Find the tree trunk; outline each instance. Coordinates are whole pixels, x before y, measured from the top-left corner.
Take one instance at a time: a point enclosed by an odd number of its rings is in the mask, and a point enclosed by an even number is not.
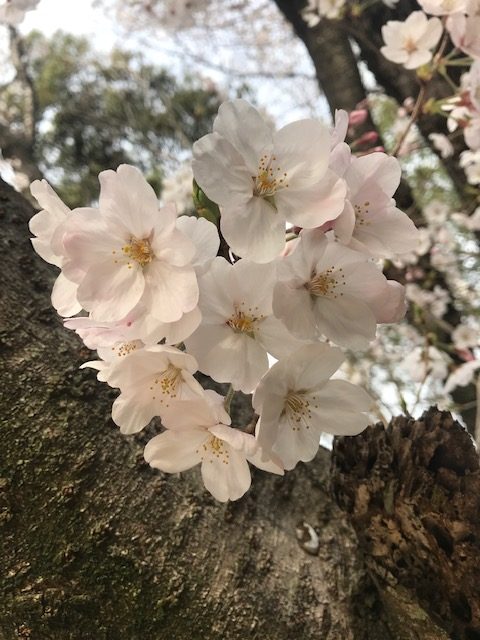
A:
[[[226,640],[243,638],[345,640],[448,639],[443,629],[455,629],[455,638],[477,639],[479,594],[472,581],[480,537],[478,501],[480,496],[478,461],[469,436],[447,416],[433,411],[436,428],[424,435],[429,446],[423,445],[417,429],[411,436],[404,418],[385,434],[377,426],[360,438],[344,439],[337,445],[333,473],[336,502],[330,486],[331,453],[322,449],[313,463],[298,466],[283,479],[256,471],[252,491],[236,504],[220,505],[203,490],[197,471],[172,476],[151,470],[142,460],[142,446],[155,429],[137,437],[124,438],[109,419],[112,391],[97,382],[91,372],[77,370],[88,354],[75,337],[67,333],[49,306],[52,271],[35,256],[28,240],[27,221],[33,212],[29,204],[4,183],[0,184],[4,283],[1,301],[0,343],[2,356],[1,425],[4,443],[0,455],[0,572],[3,597],[0,606],[0,639],[29,638],[39,640],[193,639]],[[405,470],[396,458],[406,459],[409,443],[429,452]],[[391,549],[395,522],[409,543]],[[246,420],[250,410],[246,400],[236,405],[237,420]],[[448,593],[436,580],[446,576],[455,593]],[[430,586],[415,579],[436,570]],[[455,520],[447,497],[457,499]],[[417,469],[426,491],[415,483]],[[378,536],[391,536],[382,546]],[[408,536],[410,524],[416,534]],[[450,537],[443,529],[451,525]]]

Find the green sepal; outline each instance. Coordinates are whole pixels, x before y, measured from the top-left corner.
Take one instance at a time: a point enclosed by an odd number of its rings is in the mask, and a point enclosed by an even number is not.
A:
[[[197,213],[198,217],[203,217],[217,226],[220,218],[220,211],[218,205],[214,202],[210,200],[198,185],[194,179],[193,182],[193,187],[192,194],[194,206]]]

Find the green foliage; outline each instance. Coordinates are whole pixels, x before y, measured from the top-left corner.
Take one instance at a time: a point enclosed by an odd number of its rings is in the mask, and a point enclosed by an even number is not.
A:
[[[160,191],[163,172],[175,166],[179,156],[191,147],[192,142],[209,131],[220,102],[216,89],[202,87],[200,82],[188,78],[180,83],[166,71],[146,62],[141,54],[115,50],[108,56],[99,55],[86,39],[58,32],[49,39],[37,32],[32,32],[25,41],[26,63],[34,87],[36,100],[36,138],[32,146],[33,161],[53,183],[64,200],[72,207],[94,201],[98,194],[98,172],[108,168],[115,168],[123,162],[134,164],[144,172],[154,188]],[[23,88],[18,80],[3,90],[2,103],[9,106],[9,121],[15,121],[20,134],[27,117],[28,102],[23,98]]]

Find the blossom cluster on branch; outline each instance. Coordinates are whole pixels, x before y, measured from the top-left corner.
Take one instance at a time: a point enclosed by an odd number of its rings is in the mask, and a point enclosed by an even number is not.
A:
[[[333,132],[316,120],[295,121],[277,131],[244,99],[223,103],[210,133],[193,144],[196,209],[206,217],[178,216],[172,202],[160,208],[155,193],[136,168],[127,165],[100,173],[99,207],[69,210],[45,181],[35,181],[30,189],[42,208],[30,221],[33,246],[40,256],[61,269],[52,291],[52,303],[69,328],[77,332],[88,348],[97,350],[99,359],[84,364],[97,370],[98,379],[121,391],[112,408],[112,417],[125,435],[139,432],[156,416],[165,428],[146,445],[145,458],[152,466],[167,472],[178,472],[200,464],[205,487],[220,501],[239,499],[250,487],[249,463],[269,472],[282,474],[300,462],[314,459],[322,433],[354,435],[366,428],[373,401],[363,389],[341,379],[332,379],[346,357],[342,349],[362,351],[375,339],[377,324],[398,322],[405,313],[405,287],[383,276],[380,261],[412,251],[419,234],[409,217],[397,208],[393,196],[401,178],[398,160],[379,152],[356,158],[345,141],[349,114],[339,111]],[[234,392],[253,393],[253,407],[259,420],[249,425],[232,425],[229,409]],[[197,370],[230,387],[226,397],[203,389],[195,377]]]

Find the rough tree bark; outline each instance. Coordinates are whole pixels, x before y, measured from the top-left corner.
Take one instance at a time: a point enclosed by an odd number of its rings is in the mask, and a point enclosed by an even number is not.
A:
[[[142,445],[155,429],[137,438],[123,438],[108,418],[113,393],[99,385],[91,373],[77,368],[88,356],[75,337],[67,334],[49,306],[52,271],[33,254],[28,241],[27,221],[33,212],[29,204],[1,182],[0,203],[3,280],[0,311],[1,386],[0,521],[0,639],[29,638],[33,640],[219,639],[411,640],[476,639],[479,635],[478,587],[473,580],[480,536],[478,460],[469,436],[447,416],[434,411],[422,422],[397,421],[386,434],[377,425],[360,438],[337,443],[332,476],[330,472],[331,454],[322,449],[314,462],[299,466],[283,479],[256,472],[252,491],[237,504],[219,505],[204,492],[196,472],[172,476],[152,471],[142,460]],[[249,420],[247,401],[237,403],[235,416],[238,423]],[[415,581],[434,569],[434,581]],[[330,486],[331,477],[341,509],[337,504]]]

